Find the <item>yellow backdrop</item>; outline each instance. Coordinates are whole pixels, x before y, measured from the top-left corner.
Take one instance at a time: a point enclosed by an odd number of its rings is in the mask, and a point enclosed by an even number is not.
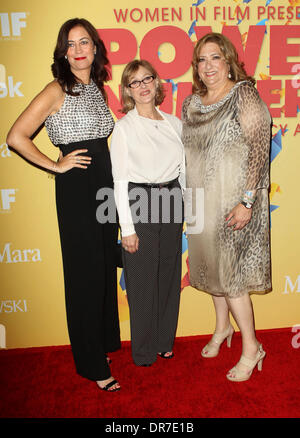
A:
[[[273,292],[264,296],[252,296],[257,329],[289,327],[300,323],[299,303],[300,299],[300,249],[298,176],[300,159],[300,126],[299,121],[300,101],[298,88],[300,84],[300,0],[217,0],[165,1],[162,8],[160,0],[127,1],[115,0],[112,6],[107,2],[97,0],[73,1],[2,0],[0,15],[0,96],[1,118],[0,145],[0,222],[1,226],[0,251],[1,288],[0,305],[0,348],[10,348],[68,344],[65,310],[62,265],[54,195],[54,177],[31,165],[7,148],[5,141],[8,130],[17,117],[33,98],[52,78],[50,68],[54,48],[59,28],[68,18],[83,17],[92,22],[106,41],[112,62],[112,81],[108,84],[111,108],[117,118],[120,76],[126,62],[141,56],[158,63],[169,91],[166,109],[178,115],[183,97],[189,92],[191,80],[190,55],[194,43],[206,26],[217,32],[229,32],[245,52],[245,62],[258,81],[258,89],[272,111],[274,119],[271,164],[271,231]],[[188,286],[187,251],[184,238],[181,303],[177,336],[196,335],[210,333],[214,330],[214,315],[211,297]],[[122,287],[122,270],[119,270],[118,296],[122,340],[130,339],[129,315],[125,291]],[[57,158],[57,149],[51,145],[44,128],[35,139],[35,144],[53,159]],[[82,296],[82,307],[86,301]]]

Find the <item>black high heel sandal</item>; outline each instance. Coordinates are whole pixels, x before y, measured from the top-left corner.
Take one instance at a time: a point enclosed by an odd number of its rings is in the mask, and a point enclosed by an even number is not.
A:
[[[117,380],[112,380],[114,381],[109,382],[106,386],[102,387],[98,384],[97,384],[100,389],[108,392],[113,392],[118,391],[122,388],[118,387],[113,389],[110,389],[112,386],[119,383]]]

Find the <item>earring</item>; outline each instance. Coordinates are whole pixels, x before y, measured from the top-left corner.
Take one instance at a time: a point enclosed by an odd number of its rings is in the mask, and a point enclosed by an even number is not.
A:
[[[230,80],[232,76],[229,70],[228,77]]]
[[[66,61],[68,59],[66,54],[65,57]]]

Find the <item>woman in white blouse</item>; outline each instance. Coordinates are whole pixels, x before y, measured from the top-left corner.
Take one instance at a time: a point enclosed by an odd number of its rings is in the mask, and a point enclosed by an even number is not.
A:
[[[121,86],[123,111],[126,115],[116,123],[111,140],[111,156],[115,196],[122,236],[123,258],[126,285],[130,314],[132,355],[135,364],[139,366],[150,366],[158,356],[171,359],[174,355],[172,350],[177,326],[180,294],[181,273],[183,208],[182,195],[185,184],[184,172],[185,168],[184,151],[181,139],[181,122],[177,117],[160,111],[157,107],[164,99],[162,84],[153,66],[145,60],[134,60],[127,65],[122,75]]]

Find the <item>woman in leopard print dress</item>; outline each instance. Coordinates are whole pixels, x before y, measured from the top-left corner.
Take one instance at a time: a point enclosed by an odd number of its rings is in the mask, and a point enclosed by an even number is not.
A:
[[[268,199],[269,171],[270,126],[271,120],[268,110],[254,86],[255,80],[248,76],[239,62],[237,53],[231,42],[220,34],[213,33],[205,36],[195,44],[193,59],[193,94],[185,99],[182,112],[183,128],[182,136],[186,154],[187,200],[187,226],[189,249],[190,285],[212,295],[216,313],[216,328],[212,338],[202,351],[202,357],[216,357],[225,338],[229,347],[234,331],[228,315],[231,311],[242,334],[243,349],[240,361],[227,375],[228,380],[237,381],[249,379],[256,364],[260,367],[265,354],[255,335],[252,304],[249,294],[271,291],[269,225],[269,203]],[[200,212],[202,219],[192,217],[196,210],[196,199],[200,199],[199,192],[203,190],[204,205]]]

